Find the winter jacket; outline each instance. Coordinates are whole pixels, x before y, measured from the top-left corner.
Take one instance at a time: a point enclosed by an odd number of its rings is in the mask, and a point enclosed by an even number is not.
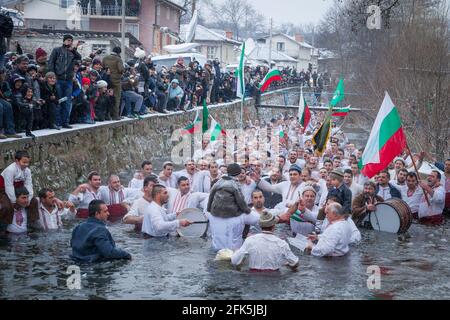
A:
[[[103,67],[106,71],[107,67],[111,72],[110,76],[110,80],[112,84],[116,84],[116,85],[120,84],[122,76],[125,70],[123,64],[122,59],[114,52],[109,55],[103,58]]]
[[[74,74],[74,62],[77,60],[81,60],[81,56],[76,49],[70,50],[63,46],[53,49],[48,62],[48,70],[54,72],[56,75],[58,80],[73,80]]]
[[[77,261],[90,263],[104,260],[119,259],[130,259],[131,255],[125,251],[115,247],[115,243],[110,233],[106,227],[105,223],[93,217],[89,217],[86,221],[78,225],[73,231],[71,241],[72,253],[71,257]]]
[[[241,191],[236,181],[232,178],[228,176],[223,176],[213,187],[210,192],[207,208],[207,211],[216,217],[225,218],[237,217],[244,213],[250,213],[250,209],[247,204]]]
[[[391,184],[389,182],[388,186],[389,184],[390,193],[392,198],[397,198],[402,199],[401,192],[395,187]],[[379,185],[377,184],[376,194],[378,194],[379,190]]]
[[[351,212],[352,197],[352,193],[351,191],[346,185],[342,184],[339,188],[334,188],[330,190],[329,190],[327,198],[329,198],[332,196],[338,197],[339,201],[339,202],[342,206],[345,214],[350,214]]]

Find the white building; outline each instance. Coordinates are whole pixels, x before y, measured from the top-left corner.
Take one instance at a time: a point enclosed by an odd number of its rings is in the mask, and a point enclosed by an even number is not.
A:
[[[302,69],[307,70],[311,62],[313,70],[317,70],[318,66],[318,51],[312,46],[304,41],[303,35],[297,35],[294,37],[281,33],[276,34],[272,35],[272,50],[277,52],[288,56],[298,61],[296,66],[298,71],[301,71]],[[270,36],[264,36],[257,39],[257,43],[262,44],[269,45],[270,41]]]
[[[239,57],[240,52],[238,48],[241,44],[241,43],[232,39],[233,34],[231,32],[207,28],[201,25],[197,25],[193,42],[200,44],[198,51],[207,57],[208,60],[213,60],[217,57],[223,66],[235,63]],[[180,37],[184,39],[190,25],[180,25]]]

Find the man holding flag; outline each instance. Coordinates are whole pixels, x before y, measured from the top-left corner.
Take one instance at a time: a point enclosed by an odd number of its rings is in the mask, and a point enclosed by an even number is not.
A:
[[[331,120],[333,111],[333,107],[334,107],[344,99],[344,80],[341,78],[339,82],[334,95],[331,101],[330,100],[330,105],[328,110],[325,116],[325,118],[322,124],[313,137],[312,140],[316,150],[317,155],[320,156],[324,153],[327,144],[331,133]]]

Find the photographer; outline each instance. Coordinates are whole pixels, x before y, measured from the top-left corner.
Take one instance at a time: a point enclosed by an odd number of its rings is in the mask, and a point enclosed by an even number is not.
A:
[[[63,38],[63,47],[54,48],[49,59],[49,71],[54,72],[57,78],[57,85],[58,95],[61,97],[65,97],[68,99],[60,105],[59,117],[57,116],[59,122],[57,125],[68,129],[72,128],[69,124],[71,110],[72,108],[72,96],[74,72],[74,61],[83,59],[77,50],[80,44],[79,41],[75,47],[73,47],[73,35],[66,34]]]

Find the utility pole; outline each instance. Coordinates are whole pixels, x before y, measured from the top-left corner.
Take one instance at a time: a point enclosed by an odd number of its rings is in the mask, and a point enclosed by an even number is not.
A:
[[[125,61],[125,26],[126,22],[125,18],[126,6],[125,8],[126,2],[125,0],[122,0],[122,19],[121,38],[121,55],[122,61]]]
[[[196,9],[196,0],[192,0],[192,13],[191,18],[192,18]]]
[[[270,30],[269,47],[269,58],[268,56],[269,62],[269,71],[272,67],[272,40],[273,36],[272,31],[272,27],[273,21],[271,17],[270,19]]]

